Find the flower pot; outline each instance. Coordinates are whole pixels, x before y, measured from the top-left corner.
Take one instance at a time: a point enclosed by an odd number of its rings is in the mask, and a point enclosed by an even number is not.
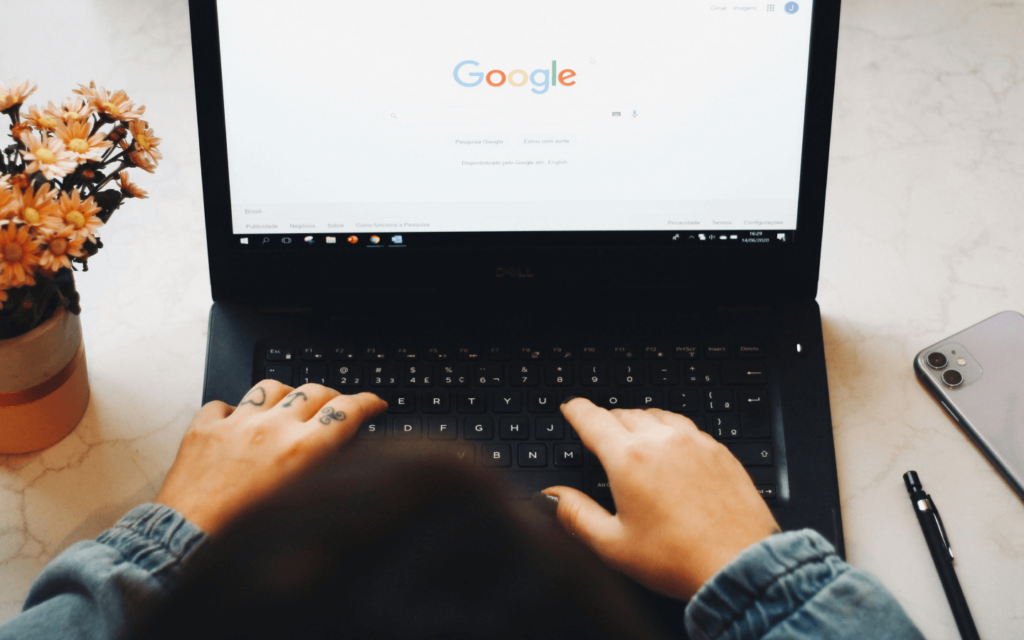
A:
[[[0,341],[0,454],[25,453],[45,448],[61,440],[78,425],[87,407],[90,395],[80,320],[78,316],[59,308],[52,318],[24,335]]]

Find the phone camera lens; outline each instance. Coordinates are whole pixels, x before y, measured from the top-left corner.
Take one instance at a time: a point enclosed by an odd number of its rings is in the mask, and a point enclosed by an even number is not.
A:
[[[943,353],[937,352],[933,352],[928,354],[926,359],[929,366],[935,369],[943,369],[947,364],[947,358]]]
[[[956,387],[962,384],[963,380],[962,374],[954,368],[943,373],[941,377],[945,384],[951,387]]]

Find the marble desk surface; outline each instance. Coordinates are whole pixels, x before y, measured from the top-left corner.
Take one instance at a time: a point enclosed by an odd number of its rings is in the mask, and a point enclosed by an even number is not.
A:
[[[904,470],[916,468],[938,502],[957,555],[957,570],[982,638],[1024,638],[1024,504],[916,381],[911,364],[916,351],[1001,310],[1024,308],[1024,0],[847,0],[843,7],[826,218],[818,299],[822,311],[848,560],[878,575],[930,639],[959,637],[900,478]],[[98,534],[132,506],[153,499],[200,398],[210,295],[206,257],[187,3],[183,0],[62,2],[37,0],[0,4],[0,77],[34,78],[40,85],[34,101],[64,98],[77,83],[95,79],[109,88],[123,88],[148,106],[146,115],[162,139],[165,159],[155,176],[139,172],[135,179],[152,197],[127,203],[103,234],[107,247],[79,279],[93,396],[82,424],[62,442],[39,454],[0,457],[0,622],[16,614],[33,579],[48,560],[75,541]]]

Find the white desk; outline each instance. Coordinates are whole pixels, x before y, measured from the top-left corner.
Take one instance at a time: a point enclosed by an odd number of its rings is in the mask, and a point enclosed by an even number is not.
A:
[[[823,312],[847,550],[850,562],[874,572],[895,594],[929,639],[959,637],[899,476],[914,467],[941,508],[957,558],[957,571],[983,638],[1024,638],[1024,505],[914,378],[910,360],[919,349],[1002,309],[1024,310],[1024,249],[1024,1],[848,0],[844,5],[819,301]],[[100,533],[129,508],[154,496],[200,398],[210,292],[206,261],[187,5],[184,0],[157,3],[109,0],[77,5],[43,1],[4,4],[4,73],[35,79],[41,86],[33,101],[64,98],[77,83],[95,80],[144,102],[166,157],[157,174],[135,176],[152,199],[128,202],[102,235],[107,247],[79,277],[93,398],[82,425],[64,441],[40,454],[0,458],[0,621],[16,614],[33,578],[48,560],[74,541]],[[18,30],[14,25],[36,24],[48,15],[47,47],[38,47],[39,29]]]

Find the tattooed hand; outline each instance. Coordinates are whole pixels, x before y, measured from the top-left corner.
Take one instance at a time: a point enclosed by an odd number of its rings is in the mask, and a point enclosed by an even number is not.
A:
[[[174,508],[209,534],[216,535],[233,517],[311,467],[352,438],[361,423],[384,410],[387,404],[369,392],[347,397],[320,385],[305,385],[295,390],[272,380],[265,380],[249,391],[235,408],[220,402],[208,403],[197,413],[180,446],[177,457],[155,501]]]

